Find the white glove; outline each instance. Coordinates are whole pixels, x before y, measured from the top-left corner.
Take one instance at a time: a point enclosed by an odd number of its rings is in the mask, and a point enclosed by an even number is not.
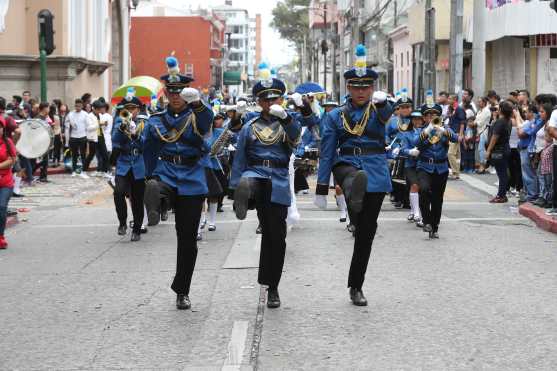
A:
[[[236,106],[236,112],[240,114],[242,114],[246,112],[247,110],[247,102],[243,101],[239,101]]]
[[[433,125],[431,123],[424,129],[424,133],[427,135],[429,135],[433,129]]]
[[[443,134],[446,130],[445,127],[441,126],[438,128],[437,127],[437,132],[438,130],[439,134]]]
[[[415,147],[411,149],[407,152],[411,155],[410,156],[414,157],[418,157],[420,153],[420,151]]]
[[[392,147],[390,145],[385,147],[385,151],[389,152],[389,150],[390,152]]]
[[[270,107],[270,114],[283,120],[287,118],[288,116],[286,112],[283,107],[277,104],[275,104]]]
[[[314,202],[314,203],[318,208],[322,209],[326,209],[327,207],[327,196],[323,195],[315,195]]]
[[[381,91],[375,91],[372,96],[372,101],[374,104],[381,103],[385,102],[387,99],[387,95],[385,92]]]
[[[189,104],[190,103],[196,102],[200,100],[200,95],[198,90],[194,88],[187,87],[182,90],[180,94],[181,98]]]
[[[400,148],[398,147],[392,150],[392,152],[393,156],[396,157],[398,156],[400,152]]]
[[[301,107],[304,105],[302,97],[302,95],[298,93],[294,93],[291,97],[297,107]]]
[[[130,134],[135,135],[136,133],[136,126],[135,122],[131,121],[129,125]]]

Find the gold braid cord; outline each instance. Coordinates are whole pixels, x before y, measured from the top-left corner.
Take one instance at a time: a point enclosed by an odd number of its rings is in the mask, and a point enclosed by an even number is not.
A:
[[[157,133],[161,140],[167,143],[174,143],[179,140],[182,135],[189,126],[191,124],[193,128],[194,133],[199,136],[202,136],[199,132],[197,127],[195,114],[190,114],[187,119],[186,124],[178,131],[172,130],[167,134],[171,134],[171,136],[167,137],[161,133],[156,125],[153,125]]]
[[[362,117],[354,126],[354,128],[351,127],[344,114],[344,112],[341,112],[341,117],[343,122],[343,126],[345,130],[349,133],[353,135],[360,136],[364,133],[366,126],[370,116],[371,112],[375,111],[375,107],[372,102],[369,102]]]
[[[252,125],[252,131],[255,136],[263,145],[267,145],[269,146],[277,143],[280,141],[285,142],[287,138],[286,133],[280,124],[276,122],[270,125],[278,125],[278,128],[275,126],[274,130],[271,126],[265,125],[259,126],[255,121]]]

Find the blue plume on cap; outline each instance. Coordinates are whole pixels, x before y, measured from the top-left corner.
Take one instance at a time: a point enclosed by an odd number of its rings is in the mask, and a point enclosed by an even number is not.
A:
[[[178,66],[178,60],[174,56],[171,56],[167,57],[165,61],[166,61],[167,66],[169,69],[174,68]]]
[[[263,62],[262,62],[258,65],[258,69],[268,69],[269,67],[267,63]]]
[[[127,89],[126,98],[124,98],[128,101],[131,101],[135,95],[135,88],[131,87],[128,87]]]
[[[355,52],[356,56],[365,56],[366,54],[366,47],[362,44],[358,44],[356,47]]]

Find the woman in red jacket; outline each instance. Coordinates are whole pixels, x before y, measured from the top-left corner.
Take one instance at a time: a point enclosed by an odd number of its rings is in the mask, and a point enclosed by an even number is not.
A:
[[[6,249],[8,244],[4,237],[4,232],[6,224],[8,203],[12,194],[14,183],[12,168],[15,162],[16,156],[15,146],[11,139],[7,135],[5,128],[6,123],[3,117],[0,117],[0,249]]]

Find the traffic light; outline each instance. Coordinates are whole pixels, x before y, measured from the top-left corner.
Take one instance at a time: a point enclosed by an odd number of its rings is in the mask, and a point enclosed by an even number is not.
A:
[[[50,55],[55,50],[54,39],[54,33],[53,22],[54,16],[48,9],[43,9],[38,13],[39,49],[45,50],[46,55]],[[43,43],[41,43],[41,38],[43,39]]]

